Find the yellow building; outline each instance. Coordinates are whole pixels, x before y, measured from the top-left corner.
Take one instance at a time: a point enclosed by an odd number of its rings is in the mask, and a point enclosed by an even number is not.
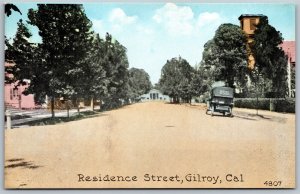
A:
[[[247,36],[247,40],[248,44],[247,43],[248,61],[248,67],[249,69],[253,69],[255,64],[255,60],[250,48],[250,45],[253,41],[254,32],[256,28],[257,23],[258,24],[261,17],[264,17],[264,15],[260,14],[243,14],[238,18],[240,21],[240,26]]]

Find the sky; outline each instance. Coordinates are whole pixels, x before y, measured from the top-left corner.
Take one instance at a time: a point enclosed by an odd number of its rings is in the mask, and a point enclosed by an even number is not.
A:
[[[107,31],[123,45],[127,48],[127,54],[129,62],[129,67],[143,68],[149,74],[152,84],[158,83],[160,77],[161,69],[168,59],[180,56],[188,61],[192,67],[201,62],[203,49],[204,44],[213,37],[217,28],[224,23],[230,23],[240,25],[238,18],[241,14],[263,14],[268,16],[269,24],[273,26],[282,33],[284,40],[295,40],[295,6],[292,4],[226,4],[183,3],[87,3],[83,5],[87,16],[92,22],[94,31],[100,34],[103,39]],[[27,13],[29,8],[37,9],[36,4],[30,3],[15,3],[21,11],[22,15],[14,11],[10,17],[5,17],[5,35],[9,38],[13,38],[16,32],[18,19],[28,20]],[[31,42],[41,42],[37,28],[29,25],[28,26],[33,35]]]

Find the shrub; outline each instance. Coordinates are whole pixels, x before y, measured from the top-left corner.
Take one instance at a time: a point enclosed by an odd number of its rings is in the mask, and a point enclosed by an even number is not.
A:
[[[282,112],[295,113],[295,99],[281,99],[263,98],[259,98],[258,101],[258,109],[265,110],[270,110],[271,104],[272,102],[273,104],[274,111],[278,112]],[[256,109],[257,99],[255,98],[243,98],[239,99],[234,99],[234,106],[236,107],[243,108]]]
[[[287,99],[285,100],[276,100],[274,104],[275,104],[275,111],[278,112],[282,112],[295,113],[295,99]]]
[[[234,105],[235,107],[244,108],[256,109],[256,104],[257,102],[255,98],[247,98],[243,99],[235,99],[234,101]],[[266,110],[270,110],[269,109],[270,104],[269,99],[259,99],[258,102],[258,109]]]

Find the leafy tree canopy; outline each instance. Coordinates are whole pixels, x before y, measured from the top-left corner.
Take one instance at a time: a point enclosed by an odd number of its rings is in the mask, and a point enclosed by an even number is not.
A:
[[[214,38],[206,43],[204,47],[202,64],[203,64],[214,72],[212,73],[214,81],[225,81],[228,86],[233,87],[237,85],[244,85],[246,82],[245,76],[247,71],[247,57],[246,40],[246,36],[239,26],[231,24],[222,24],[216,31]]]
[[[8,18],[12,13],[11,9],[12,10],[13,10],[20,13],[22,16],[22,14],[18,7],[13,4],[5,4],[5,13],[7,16]]]
[[[272,97],[284,97],[287,90],[287,86],[286,82],[287,78],[287,59],[283,50],[278,46],[283,42],[282,34],[269,24],[267,17],[262,17],[259,22],[254,33],[254,42],[250,45],[256,62],[255,65],[255,69],[252,73],[252,77],[254,81],[258,82],[258,79],[261,75],[263,79],[271,80],[271,88],[273,95]],[[257,76],[253,76],[254,73]]]
[[[140,96],[141,95],[146,93],[149,92],[152,86],[151,81],[150,83],[150,78],[148,74],[145,70],[136,68],[130,68],[129,71],[129,93],[129,98],[133,99],[133,100]]]
[[[191,97],[190,89],[190,85],[192,78],[193,72],[194,70],[185,59],[179,57],[177,58],[172,58],[171,60],[167,60],[166,64],[163,67],[161,73],[161,77],[159,81],[160,89],[161,89],[163,93],[168,95],[172,98],[175,103],[178,103],[180,99],[181,98],[187,101],[190,101]]]
[[[29,22],[30,24],[38,27],[42,42],[39,47],[42,54],[40,63],[37,64],[44,75],[42,82],[39,80],[35,80],[42,85],[46,84],[49,87],[44,87],[46,95],[54,97],[64,96],[69,97],[76,96],[78,97],[85,93],[82,86],[83,81],[79,82],[85,75],[85,69],[87,65],[87,59],[92,42],[92,37],[93,33],[90,28],[92,24],[85,14],[82,5],[76,4],[68,4],[64,5],[60,4],[38,4],[38,9],[36,10],[30,9],[28,14]]]

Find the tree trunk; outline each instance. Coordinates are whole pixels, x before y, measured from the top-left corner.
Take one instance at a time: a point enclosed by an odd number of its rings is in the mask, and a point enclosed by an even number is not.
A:
[[[99,100],[99,112],[101,110],[102,104],[102,100],[100,98]]]
[[[259,76],[259,72],[258,75],[257,75],[255,84],[256,90],[256,115],[258,115],[258,86]]]
[[[69,118],[69,103],[70,102],[66,101],[67,105],[67,118]]]
[[[76,101],[77,101],[77,110],[79,116],[80,113],[80,100],[79,102],[78,97]]]
[[[51,114],[53,119],[55,117],[54,108],[54,100],[55,100],[53,96],[51,98]]]
[[[91,106],[93,112],[94,110],[94,98],[92,97],[91,102]]]

